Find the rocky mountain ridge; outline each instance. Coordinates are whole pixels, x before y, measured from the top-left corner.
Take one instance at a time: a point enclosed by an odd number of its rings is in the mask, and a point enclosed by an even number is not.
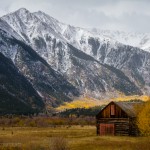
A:
[[[39,12],[31,13],[23,8],[17,11],[2,17],[0,21],[0,51],[5,57],[10,58],[21,73],[32,85],[44,102],[53,106],[59,105],[65,101],[70,101],[79,96],[87,95],[101,99],[101,98],[115,96],[121,93],[128,95],[149,94],[150,82],[150,53],[144,51],[138,48],[123,44],[113,39],[107,37],[103,35],[99,35],[82,28],[78,28],[62,23],[55,19],[40,11]]]
[[[87,29],[90,31],[95,34],[102,35],[103,35],[109,38],[114,39],[119,42],[123,44],[128,45],[135,47],[137,47],[145,51],[150,52],[150,33],[146,33],[130,32],[116,31],[106,30],[102,30],[94,28],[92,29]]]

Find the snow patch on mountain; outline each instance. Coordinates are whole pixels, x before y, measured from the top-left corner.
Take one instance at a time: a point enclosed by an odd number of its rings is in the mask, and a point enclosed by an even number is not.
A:
[[[123,44],[132,46],[137,47],[144,50],[148,52],[150,52],[150,33],[138,33],[130,32],[116,31],[106,30],[102,30],[94,28],[95,29],[89,29],[93,34],[102,35],[115,40]]]

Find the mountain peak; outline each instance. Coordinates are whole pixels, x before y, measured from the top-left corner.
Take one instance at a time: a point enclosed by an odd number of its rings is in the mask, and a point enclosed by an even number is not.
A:
[[[26,17],[27,16],[31,14],[31,12],[25,8],[21,8],[9,14],[3,16],[2,19],[4,18],[12,18],[16,16],[16,17],[20,17],[21,19]],[[5,20],[6,19],[4,19],[4,20]]]
[[[39,18],[44,21],[44,20],[47,21],[51,21],[49,20],[56,22],[60,22],[58,20],[49,15],[42,11],[39,11],[32,13],[37,16]]]
[[[21,8],[16,11],[14,12],[25,13],[30,13],[30,11],[25,8]]]
[[[39,10],[40,11],[38,11],[34,13],[46,15],[44,12]]]

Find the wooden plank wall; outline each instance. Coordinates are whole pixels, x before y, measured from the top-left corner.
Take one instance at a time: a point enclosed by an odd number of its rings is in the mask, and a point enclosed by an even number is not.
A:
[[[129,130],[130,128],[129,124],[130,124],[128,117],[127,119],[122,118],[124,119],[117,118],[119,119],[116,118],[112,119],[113,118],[109,119],[104,118],[106,119],[101,119],[97,121],[97,133],[99,136],[100,132],[100,123],[105,124],[114,124],[115,133],[114,131],[115,134],[113,135],[129,135],[130,134]]]
[[[107,107],[105,108],[98,114],[97,119],[100,118],[128,118],[128,115],[119,107],[113,103],[109,103],[111,104],[107,105]],[[114,112],[114,115],[111,114],[111,110],[112,106],[110,105],[115,105],[112,107],[114,107],[114,111],[113,109]]]

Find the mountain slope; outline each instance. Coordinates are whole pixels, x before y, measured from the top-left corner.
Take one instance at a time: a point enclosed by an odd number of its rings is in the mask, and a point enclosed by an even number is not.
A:
[[[43,99],[43,100],[47,102],[48,101],[51,105],[55,106],[63,102],[63,101],[67,101],[71,100],[74,96],[78,96],[79,94],[78,90],[72,85],[59,73],[53,70],[49,64],[34,51],[31,47],[27,45],[23,42],[16,39],[12,36],[8,36],[8,33],[6,32],[2,29],[0,29],[0,37],[1,37],[0,41],[1,45],[0,46],[0,52],[1,52],[7,57],[12,59],[15,65],[19,70],[32,84],[32,85],[40,95]]]
[[[125,74],[111,66],[105,65],[104,65],[100,63],[92,57],[86,54],[70,45],[69,45],[71,52],[71,57],[72,67],[68,72],[67,71],[69,80],[74,83],[77,87],[79,86],[81,91],[85,91],[83,93],[87,94],[90,96],[97,97],[101,97],[101,98],[115,95],[119,94],[119,92],[123,93],[126,95],[138,94],[142,94],[142,92],[138,89],[134,83],[129,80],[129,79]]]
[[[150,53],[144,51],[138,48],[133,47],[131,46],[125,45],[118,43],[117,42],[113,43],[109,41],[103,43],[98,39],[100,38],[89,37],[85,45],[82,50],[82,51],[86,52],[84,49],[86,49],[86,47],[89,47],[89,51],[87,52],[92,56],[97,60],[103,64],[108,64],[106,65],[112,66],[122,71],[125,75],[129,77],[129,79],[133,82],[140,88],[144,91],[148,93],[149,92],[150,82],[150,77],[149,79],[150,73]]]
[[[128,95],[135,94],[141,94],[141,91],[123,74],[118,70],[114,71],[112,67],[105,66],[101,64],[92,57],[88,55],[77,49],[65,42],[55,38],[52,40],[47,41],[46,45],[50,43],[54,46],[48,50],[47,48],[46,58],[42,56],[43,58],[40,57],[42,50],[42,44],[40,44],[39,50],[35,49],[35,51],[29,46],[22,41],[19,41],[14,38],[10,37],[2,30],[1,32],[2,36],[1,35],[3,43],[1,47],[1,50],[6,56],[11,58],[19,69],[27,78],[33,85],[36,90],[40,93],[44,100],[54,106],[58,105],[64,101],[69,101],[75,96],[79,96],[79,90],[81,95],[86,94],[98,98],[106,96],[108,97],[114,95],[114,91],[118,95],[120,92]],[[42,41],[46,40],[41,36]],[[10,55],[11,52],[14,55]],[[51,69],[50,64],[52,67]]]
[[[150,73],[150,68],[149,64],[150,60],[150,54],[137,48],[130,46],[124,45],[116,41],[110,37],[106,36],[102,34],[94,34],[94,33],[81,28],[77,28],[69,25],[66,25],[53,18],[42,12],[31,13],[27,10],[22,8],[22,9],[10,14],[1,18],[4,20],[23,38],[26,43],[30,45],[40,56],[46,60],[49,65],[51,65],[54,70],[59,71],[63,75],[71,69],[72,65],[70,58],[70,49],[67,43],[89,55],[100,62],[100,63],[108,65],[120,70],[140,89],[146,94],[149,94],[150,85],[150,81],[149,77]]]
[[[25,114],[37,112],[42,111],[40,110],[44,109],[44,104],[41,98],[32,86],[23,75],[21,75],[18,69],[14,66],[13,62],[0,53],[0,114],[11,113]]]
[[[30,83],[43,100],[46,105],[58,106],[65,101],[71,101],[76,97],[87,95],[91,97],[95,97],[100,99],[107,98],[116,97],[121,94],[128,95],[134,95],[149,94],[150,84],[150,53],[144,51],[138,48],[122,44],[111,38],[102,34],[97,34],[82,28],[78,28],[64,24],[42,12],[31,13],[27,10],[22,8],[17,11],[2,17],[0,20],[0,52],[4,54],[6,58],[10,58],[21,73]]]
[[[93,34],[102,35],[103,35],[109,38],[114,39],[119,42],[123,44],[128,45],[135,47],[137,47],[144,50],[145,51],[150,52],[150,33],[139,33],[129,32],[117,31],[103,30],[97,29],[93,28],[95,29],[89,29],[89,32],[90,30]]]

